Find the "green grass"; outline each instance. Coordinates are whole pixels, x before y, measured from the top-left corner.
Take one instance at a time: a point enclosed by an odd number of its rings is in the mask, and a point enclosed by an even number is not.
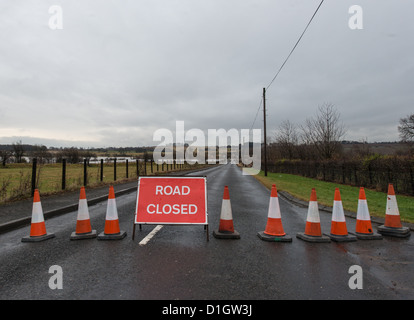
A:
[[[312,187],[316,189],[318,203],[328,206],[333,206],[334,192],[337,186],[340,190],[342,203],[345,210],[353,212],[357,211],[359,192],[359,187],[337,184],[289,174],[275,173],[268,173],[266,178],[262,170],[256,177],[260,181],[270,189],[272,184],[276,184],[277,189],[281,191],[285,191],[297,198],[302,200],[309,201]],[[368,206],[371,216],[381,217],[385,217],[387,195],[386,193],[365,189]],[[414,222],[414,197],[399,195],[397,193],[397,201],[400,214],[401,220],[407,222]]]

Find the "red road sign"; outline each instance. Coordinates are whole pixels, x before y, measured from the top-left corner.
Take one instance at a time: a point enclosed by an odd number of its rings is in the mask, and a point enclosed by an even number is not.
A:
[[[135,224],[207,224],[207,198],[206,177],[140,177],[138,183],[137,200],[136,205]]]

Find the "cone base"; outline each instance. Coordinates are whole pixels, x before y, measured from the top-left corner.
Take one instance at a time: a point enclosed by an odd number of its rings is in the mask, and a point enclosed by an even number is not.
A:
[[[410,237],[411,233],[410,229],[407,227],[396,228],[392,227],[388,227],[384,225],[382,225],[377,228],[379,233],[386,236],[390,236],[402,238]]]
[[[352,235],[343,235],[327,234],[323,234],[329,237],[332,241],[339,242],[348,242],[357,241],[357,237]]]
[[[92,230],[91,232],[85,233],[80,233],[72,232],[71,237],[70,235],[70,240],[77,240],[86,239],[95,238],[97,237],[97,233],[96,230]]]
[[[55,237],[55,234],[51,233],[46,233],[45,235],[37,236],[30,236],[24,237],[20,240],[23,242],[38,242],[53,238]]]
[[[300,239],[308,242],[321,243],[327,243],[331,241],[331,239],[327,236],[321,235],[323,236],[311,236],[304,233],[298,233],[297,232],[296,237]]]
[[[288,235],[280,236],[269,235],[263,232],[258,232],[257,235],[261,240],[271,242],[292,242],[292,237]]]
[[[375,233],[371,233],[367,234],[359,233],[358,232],[352,233],[351,232],[349,233],[357,237],[357,239],[362,240],[382,240],[383,238],[381,234]]]
[[[97,237],[98,240],[118,240],[123,239],[126,235],[126,231],[120,231],[119,233],[111,234],[106,234],[103,232],[100,233]]]
[[[234,232],[224,231],[215,230],[213,231],[213,235],[215,238],[222,239],[240,239],[240,234],[235,230]]]

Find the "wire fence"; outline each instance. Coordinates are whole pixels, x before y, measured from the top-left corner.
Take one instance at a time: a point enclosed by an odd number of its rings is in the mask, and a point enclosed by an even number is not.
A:
[[[414,195],[414,160],[395,157],[384,158],[379,157],[362,160],[342,160],[316,161],[294,160],[281,160],[268,164],[268,171],[272,172],[293,174],[316,179],[355,186],[360,186],[386,192],[389,182],[393,184],[395,191],[401,194]]]
[[[140,176],[151,175],[157,175],[175,171],[193,169],[197,168],[204,165],[198,164],[190,164],[186,162],[176,160],[157,164],[151,159],[141,159],[118,161],[114,158],[91,163],[86,159],[81,163],[67,163],[64,158],[61,163],[43,164],[34,157],[30,163],[16,164],[10,164],[0,168],[0,203],[3,203],[33,196],[34,190],[38,189],[41,194],[52,194],[66,190],[75,190],[83,186],[94,187],[111,183],[118,183],[136,179]]]

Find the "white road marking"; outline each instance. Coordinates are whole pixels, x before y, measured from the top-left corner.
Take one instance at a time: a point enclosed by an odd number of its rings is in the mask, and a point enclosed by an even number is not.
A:
[[[158,231],[162,229],[163,226],[161,225],[157,225],[145,238],[140,241],[141,242],[138,244],[142,246],[147,244],[150,240]]]

